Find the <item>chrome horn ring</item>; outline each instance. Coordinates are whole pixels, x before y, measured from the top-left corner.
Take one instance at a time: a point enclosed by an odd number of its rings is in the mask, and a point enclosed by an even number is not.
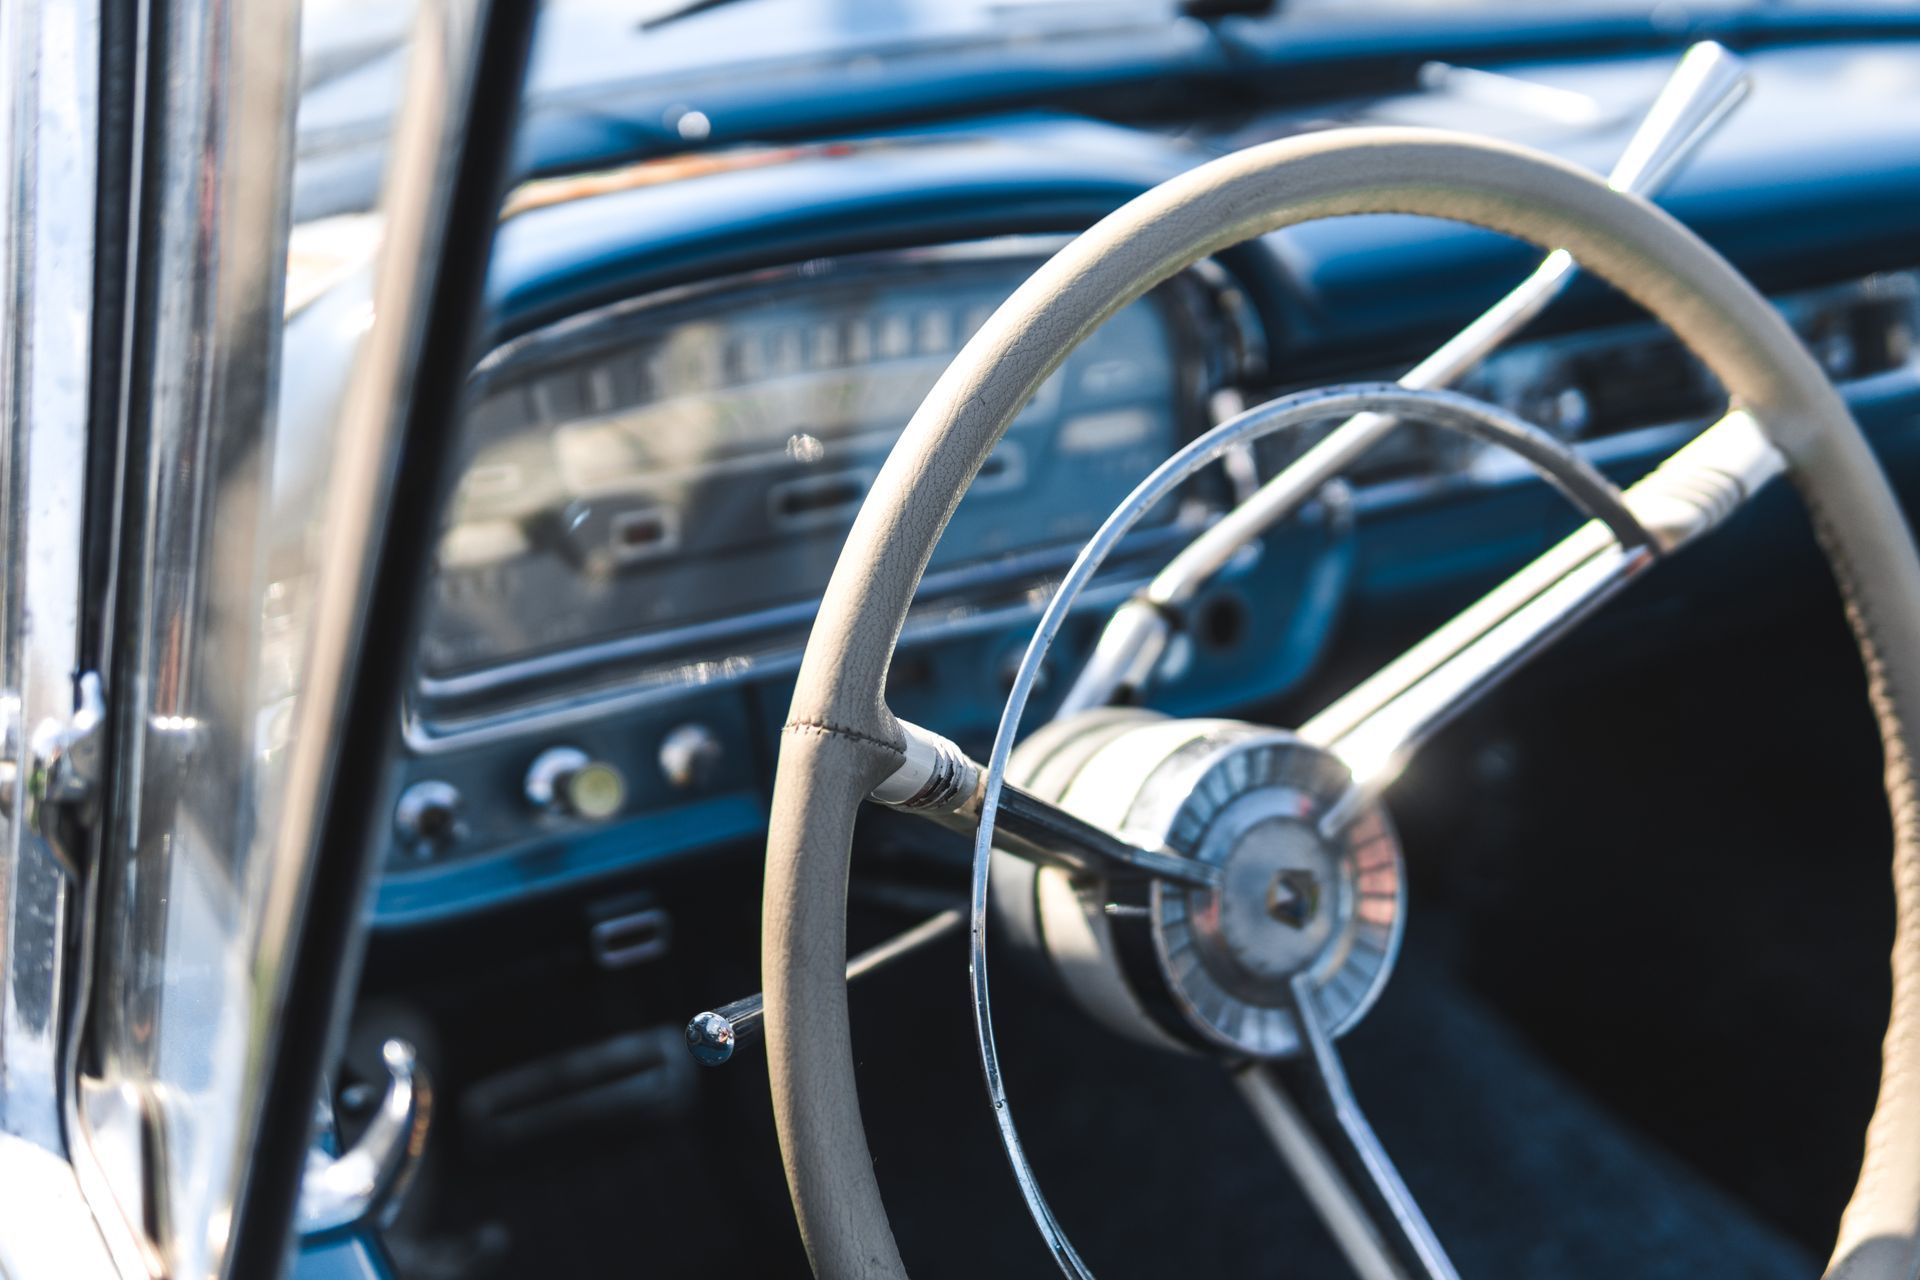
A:
[[[1080,812],[1076,815],[1223,869],[1220,889],[1149,882],[1144,916],[1114,931],[1107,912],[1083,913],[1095,966],[1069,965],[1066,970],[1089,976],[1074,992],[1103,1021],[1150,1040],[1201,1045],[1240,1058],[1286,1057],[1303,1050],[1316,1025],[1335,1035],[1356,1023],[1385,985],[1404,925],[1404,879],[1390,825],[1377,803],[1347,804],[1345,786],[1329,791],[1330,769],[1347,773],[1337,758],[1287,734],[1227,725],[1233,743],[1185,771],[1172,802],[1139,804],[1160,771],[1218,722],[1166,722],[1176,732],[1143,767],[1128,771],[1138,787],[1119,813]],[[978,793],[971,892],[970,967],[976,1040],[999,1135],[1031,1216],[1066,1273],[1091,1278],[1047,1202],[1019,1137],[994,1036],[986,946],[996,823],[1019,728],[1040,670],[1075,602],[1126,533],[1156,504],[1228,451],[1280,431],[1369,412],[1424,422],[1512,449],[1611,533],[1617,545],[1651,561],[1657,544],[1616,487],[1567,446],[1502,410],[1459,393],[1382,383],[1345,385],[1298,392],[1255,407],[1201,435],[1161,464],[1124,499],[1085,545],[1051,597],[1016,670]],[[1247,923],[1238,903],[1230,924],[1224,895],[1239,884],[1234,868],[1248,863],[1264,897],[1287,870],[1308,870],[1335,889],[1313,914],[1325,934],[1264,963],[1260,943],[1286,929]],[[1140,1001],[1134,1024],[1110,997],[1117,982],[1139,994],[1156,976],[1184,1024],[1156,1015],[1151,997]],[[1245,806],[1285,796],[1298,805],[1291,821],[1263,806],[1244,832],[1223,835],[1218,822]],[[1053,893],[1052,919],[1069,920],[1074,893]],[[1151,946],[1157,972],[1149,973],[1136,959],[1143,939]],[[1310,987],[1316,1008],[1303,1011],[1295,1001]],[[1257,826],[1281,839],[1247,840]],[[1210,914],[1218,919],[1210,932],[1197,927]]]

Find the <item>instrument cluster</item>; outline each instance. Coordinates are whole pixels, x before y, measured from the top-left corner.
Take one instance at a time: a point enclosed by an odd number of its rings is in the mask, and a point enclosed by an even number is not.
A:
[[[436,585],[420,656],[422,707],[443,717],[636,679],[672,679],[685,664],[752,664],[799,645],[848,528],[898,434],[963,343],[1044,257],[1043,246],[1023,240],[820,262],[671,292],[574,318],[496,351],[479,369],[464,433],[462,472],[439,549]],[[1136,481],[1201,426],[1215,343],[1202,286],[1182,277],[1110,319],[1041,387],[985,465],[931,563],[922,596],[931,609],[1021,591],[1063,564]],[[1162,528],[1181,514],[1168,509],[1149,522]]]
[[[472,377],[403,734],[399,795],[375,919],[389,925],[436,918],[753,834],[764,820],[765,760],[808,627],[852,521],[900,432],[963,344],[1062,241],[1012,237],[940,247],[837,257],[663,290],[579,314],[507,342],[482,360]],[[983,467],[930,563],[895,666],[903,708],[929,696],[980,718],[997,708],[996,663],[1047,587],[1137,480],[1208,425],[1265,350],[1232,277],[1208,264],[1175,277],[1111,317],[1038,389]],[[1234,498],[1231,478],[1200,479],[1136,528],[1102,574],[1107,592],[1129,590]]]

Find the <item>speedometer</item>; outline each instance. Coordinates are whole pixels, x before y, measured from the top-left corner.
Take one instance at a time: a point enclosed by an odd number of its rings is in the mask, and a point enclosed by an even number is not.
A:
[[[439,548],[437,586],[421,656],[424,676],[452,690],[511,684],[556,671],[749,653],[792,641],[810,617],[852,519],[900,430],[962,344],[1042,259],[1033,247],[978,246],[837,260],[661,294],[572,319],[499,349],[477,371],[462,443],[462,473]],[[1060,566],[1128,488],[1198,426],[1204,378],[1191,312],[1196,285],[1182,279],[1131,305],[1090,336],[1028,404],[982,472],[931,563],[923,598],[936,601],[1018,589]]]

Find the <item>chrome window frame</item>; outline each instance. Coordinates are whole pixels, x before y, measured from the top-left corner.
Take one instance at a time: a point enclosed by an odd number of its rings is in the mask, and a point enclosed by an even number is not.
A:
[[[374,859],[361,794],[374,756],[357,745],[386,734],[402,683],[397,672],[374,715],[387,673],[368,633],[406,620],[369,611],[381,583],[407,571],[405,504],[393,500],[407,458],[431,480],[440,455],[410,442],[441,408],[428,363],[464,370],[478,296],[466,273],[438,269],[448,252],[487,252],[531,33],[531,0],[421,0],[383,207],[385,245],[367,283],[370,315],[305,493],[285,494],[272,465],[298,63],[299,0],[235,0],[219,7],[151,0],[115,12],[117,61],[105,62],[98,0],[52,5],[0,2],[5,171],[0,173],[0,313],[9,340],[0,355],[0,490],[9,538],[0,627],[8,747],[0,777],[0,934],[8,1005],[0,1015],[0,1273],[15,1277],[270,1275],[283,1269],[322,1064],[339,1034]],[[98,848],[91,862],[65,847],[78,880],[50,879],[40,792],[40,728],[73,725],[85,621],[81,582],[110,576],[112,617],[98,626],[112,754],[98,772]],[[286,524],[309,538],[299,646],[281,687],[262,664],[265,603],[274,598],[264,548]],[[117,526],[110,567],[83,560],[88,446],[119,450],[113,495],[92,495]],[[100,149],[101,91],[132,110],[130,155]],[[125,234],[127,306],[95,326],[92,304],[108,295]],[[95,181],[125,183],[128,226],[101,220]],[[118,894],[75,937],[75,884]],[[127,1025],[126,993],[145,992],[174,1024]],[[205,910],[181,917],[170,869],[186,863]],[[205,965],[181,964],[167,942],[204,933]],[[202,1073],[200,1047],[217,1042],[224,1066]],[[285,713],[284,737],[267,731],[271,712]]]
[[[80,640],[92,353],[101,12],[97,0],[73,0],[63,5],[0,4],[0,517],[6,541],[0,571],[0,840],[0,1275],[86,1278],[115,1275],[115,1263],[67,1152],[64,1080],[76,970],[69,941],[78,895],[42,833],[27,766],[29,742],[41,725],[65,725],[74,713]]]
[[[0,5],[1,82],[10,86],[0,142],[5,155],[0,307],[0,401],[4,401],[4,568],[0,570],[0,688],[5,690],[4,754],[12,767],[4,779],[5,845],[0,854],[0,935],[5,940],[4,989],[0,991],[0,1131],[63,1150],[58,1089],[63,988],[69,975],[62,940],[69,908],[69,883],[35,827],[26,769],[19,767],[35,726],[68,720],[74,709],[78,640],[93,290],[93,239],[99,11],[89,0],[62,6]]]

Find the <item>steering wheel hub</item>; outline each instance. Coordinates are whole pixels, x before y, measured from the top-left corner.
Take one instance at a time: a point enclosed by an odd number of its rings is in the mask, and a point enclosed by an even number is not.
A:
[[[1063,872],[996,867],[1013,894],[1032,894],[1031,925],[1019,927],[1027,904],[1000,898],[1019,935],[1043,947],[1071,994],[1099,1019],[1138,1039],[1262,1059],[1291,1056],[1303,1047],[1295,1000],[1314,999],[1321,1022],[1339,1032],[1359,1020],[1384,986],[1399,944],[1405,906],[1399,845],[1379,805],[1338,813],[1351,779],[1341,761],[1283,731],[1221,720],[1173,720],[1134,710],[1086,715],[1051,726],[1016,753],[1012,770],[1031,790],[1146,847],[1161,847],[1221,869],[1217,889],[1162,881],[1115,881],[1092,891]]]
[[[1199,954],[1218,958],[1235,988],[1265,987],[1307,969],[1326,951],[1344,895],[1336,890],[1345,878],[1339,858],[1311,825],[1290,816],[1272,816],[1274,793],[1266,788],[1240,796],[1217,816],[1200,859],[1222,867],[1223,881],[1221,891],[1185,893],[1185,916]]]

